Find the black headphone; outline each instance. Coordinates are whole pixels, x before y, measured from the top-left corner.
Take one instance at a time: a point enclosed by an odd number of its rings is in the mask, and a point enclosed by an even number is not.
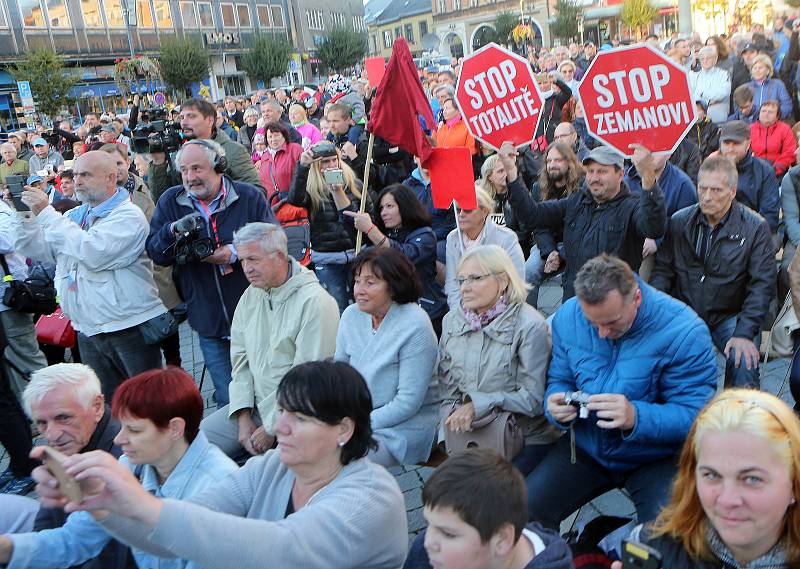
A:
[[[213,164],[214,171],[217,173],[222,174],[228,169],[228,163],[223,148],[219,144],[215,142],[212,145],[211,141],[203,139],[192,139],[184,143],[184,147],[193,144],[200,145],[213,151],[215,155],[215,158]]]

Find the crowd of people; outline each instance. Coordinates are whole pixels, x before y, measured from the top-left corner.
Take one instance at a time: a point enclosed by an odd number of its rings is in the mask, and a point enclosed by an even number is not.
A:
[[[476,207],[435,208],[426,161],[377,136],[371,149],[367,125],[376,91],[363,79],[332,75],[317,89],[266,89],[215,103],[191,97],[167,113],[141,108],[138,95],[126,116],[89,115],[74,132],[69,119],[10,135],[0,149],[0,245],[4,275],[0,308],[0,441],[11,461],[0,477],[0,567],[260,568],[266,555],[276,567],[430,568],[573,567],[573,553],[558,532],[562,520],[611,488],[625,489],[637,511],[633,538],[658,550],[666,567],[792,568],[800,564],[800,421],[788,405],[760,389],[761,338],[784,303],[800,296],[800,165],[796,165],[800,107],[797,95],[800,20],[777,19],[773,30],[700,38],[645,39],[687,70],[699,118],[673,153],[656,155],[637,144],[629,161],[587,133],[576,86],[598,51],[592,42],[528,52],[546,103],[533,144],[518,148],[506,141],[496,153],[471,136],[453,96],[459,67],[419,73],[438,126],[421,124],[434,146],[469,148],[475,177]],[[52,292],[77,337],[70,345],[39,345],[33,307],[19,309],[12,298],[25,288]],[[404,499],[388,467],[437,464],[421,495],[428,527],[409,547]],[[185,320],[197,337],[217,408],[208,414],[192,376],[182,370],[178,325]],[[78,480],[82,498],[75,499],[52,468],[38,466],[47,451],[33,444],[31,421],[47,445],[64,455],[65,472]],[[548,319],[537,310],[540,288],[547,279],[561,284],[564,302]],[[800,400],[800,332],[795,331],[789,387]],[[716,351],[726,360],[719,386]],[[40,501],[23,497],[35,487]]]

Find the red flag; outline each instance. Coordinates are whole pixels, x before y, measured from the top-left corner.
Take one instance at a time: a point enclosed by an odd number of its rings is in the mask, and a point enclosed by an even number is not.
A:
[[[470,150],[466,147],[443,147],[432,149],[430,156],[424,165],[429,171],[434,208],[444,209],[449,208],[455,200],[460,208],[470,210],[478,209]]]
[[[370,86],[373,87],[378,87],[386,71],[386,64],[383,57],[365,58],[365,66]]]
[[[431,147],[420,125],[418,116],[422,117],[427,125],[436,125],[430,104],[425,94],[406,40],[402,37],[395,40],[391,57],[371,108],[370,119],[367,126],[369,132],[418,157],[424,162],[431,152]]]

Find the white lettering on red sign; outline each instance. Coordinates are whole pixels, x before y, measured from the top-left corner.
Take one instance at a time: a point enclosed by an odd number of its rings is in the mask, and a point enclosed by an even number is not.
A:
[[[670,70],[666,64],[657,64],[646,68],[634,68],[630,70],[619,70],[604,74],[598,74],[592,80],[592,85],[599,95],[597,101],[601,108],[638,103],[653,103],[648,106],[618,111],[594,114],[593,118],[596,124],[595,133],[599,135],[622,133],[645,129],[671,126],[677,124],[688,124],[691,120],[689,111],[685,102],[670,104],[658,104],[664,97],[664,87],[670,82]]]
[[[464,91],[470,98],[469,103],[473,110],[482,110],[477,115],[470,117],[469,121],[475,132],[476,137],[482,137],[536,115],[540,110],[536,108],[537,102],[532,93],[527,89],[521,89],[517,95],[508,100],[499,101],[513,95],[519,91],[514,83],[517,73],[515,63],[510,59],[506,59],[469,79],[464,80]]]

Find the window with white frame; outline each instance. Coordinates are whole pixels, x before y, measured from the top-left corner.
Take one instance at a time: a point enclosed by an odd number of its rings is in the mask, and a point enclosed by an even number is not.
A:
[[[391,31],[389,30],[384,30],[383,33],[383,40],[384,48],[389,49],[391,49],[393,44],[393,39],[394,39]]]
[[[173,26],[170,4],[167,0],[153,0],[154,8],[156,17],[156,21],[159,28],[172,28]]]
[[[446,0],[438,0],[438,13],[445,13],[447,10]]]
[[[236,27],[235,11],[233,4],[228,4],[224,3],[220,5],[223,23],[223,27]]]
[[[267,28],[271,27],[271,24],[269,10],[269,6],[259,5],[256,7],[256,11],[257,21],[260,28]]]
[[[47,14],[49,22],[51,28],[71,28],[70,18],[67,9],[66,0],[47,0]]]
[[[87,28],[104,28],[104,23],[99,0],[81,0],[80,5],[84,23]]]
[[[272,5],[271,8],[272,22],[272,26],[277,28],[281,28],[285,26],[283,14],[281,6]]]
[[[308,29],[313,30],[325,30],[324,22],[323,11],[319,10],[307,9],[306,14]]]
[[[332,27],[345,27],[345,23],[346,19],[344,14],[339,12],[331,12],[330,15]]]
[[[213,9],[211,3],[205,2],[197,2],[198,15],[199,23],[202,28],[215,28],[215,23]]]
[[[245,4],[237,4],[236,7],[239,24],[240,27],[251,27],[251,22],[249,5]]]
[[[198,19],[195,4],[192,2],[180,2],[180,9],[182,22],[184,28],[198,28]]]
[[[138,0],[137,11],[138,27],[152,28],[155,27],[152,8],[149,0]]]
[[[462,9],[461,0],[453,0],[453,9],[454,11],[458,11]]]
[[[110,28],[125,28],[125,19],[122,5],[120,0],[102,0],[107,26]]]

